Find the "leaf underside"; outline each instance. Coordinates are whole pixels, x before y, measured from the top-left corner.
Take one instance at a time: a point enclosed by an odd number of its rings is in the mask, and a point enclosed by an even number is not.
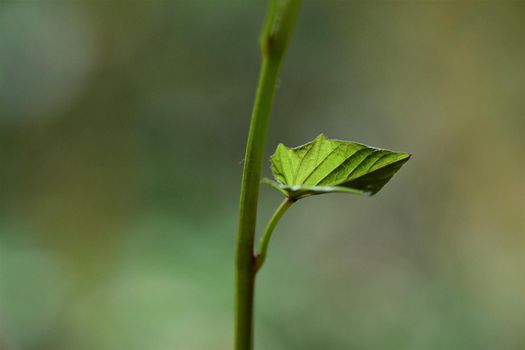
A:
[[[390,151],[367,146],[359,143],[327,139],[322,133],[313,141],[295,148],[289,148],[280,143],[271,158],[271,168],[276,181],[266,179],[262,180],[290,198],[298,199],[312,195],[327,193],[341,192],[370,195],[377,193],[403,165],[410,158],[410,154]]]

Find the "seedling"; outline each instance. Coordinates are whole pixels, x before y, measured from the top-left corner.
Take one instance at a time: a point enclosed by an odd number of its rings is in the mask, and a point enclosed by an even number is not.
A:
[[[285,198],[270,219],[262,235],[259,247],[255,249],[255,229],[261,169],[268,125],[276,86],[281,66],[300,8],[300,0],[271,0],[260,41],[262,58],[259,80],[248,135],[242,181],[236,253],[235,343],[235,350],[251,350],[253,341],[253,302],[255,277],[265,261],[271,236],[278,222],[291,205],[299,200],[316,195],[337,192],[368,195],[376,194],[401,167],[410,158],[410,154],[380,149],[353,142],[327,139],[322,133],[313,141],[295,148],[288,148],[281,143],[271,157],[271,163],[274,180],[264,179],[263,182],[268,184],[283,194]]]

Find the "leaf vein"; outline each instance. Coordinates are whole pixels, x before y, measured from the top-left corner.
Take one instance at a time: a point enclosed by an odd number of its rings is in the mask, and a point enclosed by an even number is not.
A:
[[[342,144],[339,144],[329,152],[312,170],[308,175],[303,182],[303,183],[307,183],[306,182],[315,171],[326,161],[328,157],[332,154],[338,149],[339,149]]]

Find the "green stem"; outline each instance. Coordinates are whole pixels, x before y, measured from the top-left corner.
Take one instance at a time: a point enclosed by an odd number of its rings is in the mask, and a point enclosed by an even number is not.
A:
[[[256,271],[258,271],[263,265],[266,258],[269,242],[276,226],[284,214],[296,200],[291,198],[286,197],[282,202],[276,210],[272,216],[266,227],[264,232],[260,240],[259,249],[256,255]]]
[[[267,14],[260,41],[261,49],[263,57],[249,131],[246,149],[241,190],[238,228],[236,242],[236,285],[235,308],[235,350],[251,350],[253,342],[253,309],[255,274],[254,241],[261,169],[269,121],[277,82],[281,65],[300,8],[300,0],[292,0],[284,1],[272,0]]]
[[[260,174],[267,127],[273,99],[274,92],[279,70],[279,65],[273,61],[264,58],[262,65],[252,119],[250,127],[243,174],[243,181],[241,191],[239,222],[237,238],[236,267],[236,299],[235,350],[252,350],[253,304],[255,273],[255,259],[253,253]]]

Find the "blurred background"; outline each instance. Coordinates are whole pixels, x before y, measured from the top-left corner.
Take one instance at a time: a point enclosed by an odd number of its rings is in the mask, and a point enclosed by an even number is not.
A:
[[[258,34],[266,8],[266,1],[32,1],[2,0],[0,10],[0,350],[168,350],[232,349],[234,242],[244,146],[259,65]],[[525,349],[525,166],[524,161],[525,1],[306,1],[282,73],[267,146],[268,157],[280,141],[292,147],[309,141],[322,132],[328,136],[413,153],[413,158],[375,198],[336,194],[300,201],[282,220],[271,244],[268,261],[257,282],[256,349],[469,350],[491,349],[514,350]],[[282,196],[265,186],[261,192],[259,227],[263,226]],[[269,162],[264,165],[264,176],[270,176]]]

